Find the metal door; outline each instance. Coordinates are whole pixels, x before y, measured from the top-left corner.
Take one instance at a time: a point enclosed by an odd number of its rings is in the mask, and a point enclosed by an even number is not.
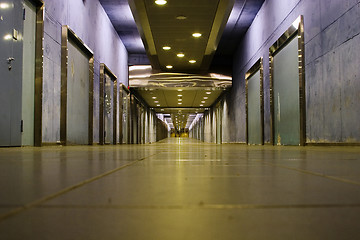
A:
[[[21,1],[10,0],[1,3],[0,8],[0,146],[21,146],[21,132],[22,78],[22,49],[23,43],[21,39],[23,24],[23,6]]]
[[[105,82],[104,87],[105,85],[104,100],[104,104],[105,104],[104,108],[105,122],[104,120],[105,127],[104,125],[105,133],[105,144],[113,144],[113,134],[114,134],[113,130],[113,126],[114,122],[113,121],[114,117],[113,113],[114,103],[114,83],[111,78],[108,74],[105,74]]]
[[[295,38],[290,42],[274,56],[274,71],[273,69],[274,77],[273,89],[274,109],[274,129],[275,143],[278,145],[300,145],[300,115],[299,92],[299,80],[298,57],[298,42],[297,38]]]
[[[261,145],[262,143],[262,131],[261,120],[262,122],[261,115],[261,107],[260,84],[260,71],[259,69],[256,73],[251,76],[248,80],[248,127],[248,143],[250,144],[254,144]]]
[[[23,44],[23,66],[22,89],[22,118],[23,124],[22,141],[22,145],[30,146],[34,145],[34,111],[35,77],[35,51],[36,29],[36,8],[33,4],[28,1],[24,1],[25,17],[24,23]]]

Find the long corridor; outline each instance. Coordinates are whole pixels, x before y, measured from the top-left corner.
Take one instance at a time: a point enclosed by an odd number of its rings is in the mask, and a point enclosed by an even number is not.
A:
[[[155,239],[159,240],[174,239],[198,240],[205,239],[360,239],[360,147],[293,147],[251,146],[236,144],[208,144],[186,138],[169,138],[154,144],[105,146],[88,146],[4,148],[0,149],[0,239],[63,239]]]

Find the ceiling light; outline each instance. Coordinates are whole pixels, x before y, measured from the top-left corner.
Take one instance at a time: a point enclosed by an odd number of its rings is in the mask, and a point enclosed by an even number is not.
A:
[[[172,69],[174,67],[171,65],[167,65],[166,68],[168,69]]]
[[[154,101],[154,103],[159,103],[159,101]]]
[[[154,2],[158,5],[164,5],[168,2],[165,0],[157,0]]]
[[[152,99],[156,99],[158,97],[153,96],[155,97],[152,97]]]
[[[155,105],[158,107],[160,107],[160,104]]]
[[[183,103],[179,102],[178,104],[181,105]]]
[[[203,107],[205,105],[201,104],[200,103],[200,107]]]
[[[182,92],[183,90],[182,89],[178,89],[177,91]]]
[[[163,50],[170,50],[172,48],[169,46],[165,46],[164,45]]]
[[[178,20],[183,20],[187,19],[187,17],[183,15],[180,15],[175,18]]]
[[[196,38],[198,38],[202,36],[202,34],[200,33],[193,33],[192,36]]]
[[[208,97],[203,97],[204,99],[208,99]]]
[[[183,53],[178,53],[177,56],[178,57],[182,58],[183,57],[186,55]]]
[[[193,63],[192,64],[196,63],[196,60],[189,60],[189,63]]]
[[[9,40],[13,38],[13,36],[9,34],[8,34],[4,36],[4,40]]]
[[[206,92],[206,94],[210,95],[212,93],[210,92]]]
[[[201,103],[205,103],[205,101],[201,101]]]
[[[184,96],[180,94],[176,96],[180,97]]]
[[[5,9],[10,8],[10,5],[7,3],[0,3],[0,7],[1,9]]]
[[[178,101],[182,101],[182,99],[178,99]]]

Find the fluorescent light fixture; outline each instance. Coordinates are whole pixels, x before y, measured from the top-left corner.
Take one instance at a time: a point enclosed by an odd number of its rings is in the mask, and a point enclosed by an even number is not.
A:
[[[168,2],[165,0],[157,0],[154,2],[158,5],[164,5]]]
[[[181,97],[184,95],[180,94],[176,96]]]
[[[172,69],[174,67],[171,65],[167,65],[166,68],[168,69]]]
[[[192,64],[196,63],[196,60],[189,60],[189,63],[193,63]]]
[[[164,45],[163,50],[171,50],[171,47],[169,46],[165,46]]]
[[[182,58],[183,57],[186,55],[183,53],[178,53],[177,56],[178,57]]]
[[[180,103],[179,101],[178,105],[182,105],[181,101]]]
[[[178,101],[182,101],[182,99],[178,99]]]
[[[143,70],[152,69],[152,66],[150,65],[133,65],[135,66],[130,66],[129,69],[129,71],[139,70]]]
[[[202,34],[200,33],[193,33],[192,36],[196,38],[198,38],[202,36]]]
[[[0,7],[1,9],[5,9],[10,8],[10,4],[6,3],[0,3]]]

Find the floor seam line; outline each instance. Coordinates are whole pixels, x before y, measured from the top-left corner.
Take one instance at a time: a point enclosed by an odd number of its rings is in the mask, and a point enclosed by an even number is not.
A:
[[[69,187],[63,189],[53,194],[44,197],[34,201],[27,204],[25,204],[4,214],[0,215],[0,223],[5,220],[9,218],[17,215],[25,211],[40,205],[43,203],[60,196],[71,191],[81,187],[89,183],[93,182],[102,178],[110,175],[125,168],[133,165],[146,159],[154,156],[161,153],[162,152],[158,152],[158,153],[153,154],[134,161],[130,163],[121,166],[117,168],[111,170],[104,173],[91,178],[85,180],[79,183],[73,185]]]
[[[296,168],[285,166],[286,165],[268,163],[264,163],[265,165],[269,165],[269,166],[285,168],[285,169],[292,170],[307,174],[315,176],[317,176],[333,180],[344,183],[360,186],[360,182],[355,181],[338,177],[328,175],[320,173],[307,170]]]

